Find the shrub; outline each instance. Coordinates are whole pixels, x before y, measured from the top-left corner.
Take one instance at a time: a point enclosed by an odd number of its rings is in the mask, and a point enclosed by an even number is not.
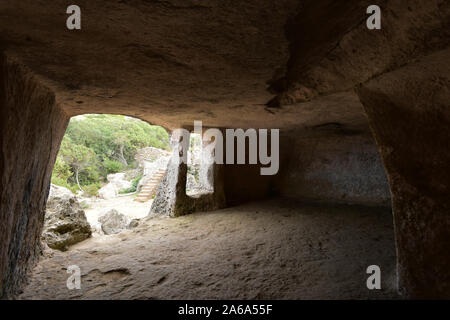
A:
[[[132,186],[130,188],[124,189],[119,191],[119,193],[123,194],[127,193],[136,192],[137,188],[138,185],[140,180],[142,179],[143,175],[141,172],[137,177],[132,180]]]
[[[107,174],[112,173],[116,173],[121,172],[124,166],[121,162],[108,159],[105,159],[103,162],[103,166],[104,166],[107,172]]]
[[[66,181],[72,176],[71,167],[63,160],[61,156],[57,156],[56,160],[52,174],[52,179],[55,178],[61,179],[60,182],[65,181]]]
[[[90,208],[89,204],[88,204],[85,202],[80,202],[80,207],[85,210]]]
[[[99,183],[94,183],[82,187],[85,194],[89,195],[90,196],[98,196],[98,191],[100,188],[101,187]]]
[[[68,182],[61,178],[54,176],[52,176],[51,181],[51,183],[56,185],[59,186],[64,187],[70,190],[71,192],[75,193],[79,191],[78,186],[75,184],[69,184]]]

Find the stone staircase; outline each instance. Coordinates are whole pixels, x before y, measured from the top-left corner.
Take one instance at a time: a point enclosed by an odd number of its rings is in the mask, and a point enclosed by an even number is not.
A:
[[[158,169],[152,176],[150,180],[146,185],[142,186],[141,190],[139,194],[135,199],[135,201],[144,202],[151,200],[154,195],[156,194],[157,188],[159,184],[167,171],[164,169]]]

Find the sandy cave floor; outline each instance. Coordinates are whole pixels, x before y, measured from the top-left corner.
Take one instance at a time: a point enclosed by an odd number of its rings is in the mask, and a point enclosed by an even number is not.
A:
[[[294,202],[283,199],[273,199],[205,213],[199,213],[177,218],[157,218],[146,220],[136,228],[114,235],[92,238],[76,245],[66,252],[47,250],[34,270],[30,282],[18,299],[361,299],[398,298],[395,292],[395,250],[391,210],[387,208],[352,206],[331,206]],[[374,263],[381,267],[382,290],[368,290],[366,286],[366,267]],[[66,271],[67,266],[74,264],[81,268],[81,290],[68,290],[65,283],[69,275]]]

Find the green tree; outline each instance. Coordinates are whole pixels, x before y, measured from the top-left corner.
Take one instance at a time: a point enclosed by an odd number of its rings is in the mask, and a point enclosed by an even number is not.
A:
[[[63,160],[71,167],[75,175],[75,180],[77,184],[79,189],[82,191],[79,178],[80,172],[90,169],[92,170],[91,166],[95,164],[96,160],[96,156],[94,151],[90,148],[83,145],[73,143],[70,137],[64,137],[61,146],[61,152]]]
[[[73,118],[68,127],[66,133],[76,144],[81,144],[93,149],[101,161],[108,159],[114,160],[122,162],[125,166],[134,161],[134,156],[137,150],[144,147],[150,146],[168,150],[169,148],[169,138],[167,132],[162,128],[157,126],[153,126],[143,121],[129,117],[114,115],[98,115],[86,115],[81,118]]]
[[[62,154],[59,154],[56,159],[56,160],[52,174],[52,177],[60,179],[64,181],[67,181],[73,174],[70,167],[63,159],[61,155]]]
[[[151,125],[141,120],[119,115],[92,114],[72,118],[67,128],[57,159],[51,181],[60,185],[76,186],[80,189],[84,186],[96,185],[110,173],[120,172],[124,168],[134,164],[134,156],[138,149],[150,146],[168,150],[170,149],[168,132],[163,128]]]

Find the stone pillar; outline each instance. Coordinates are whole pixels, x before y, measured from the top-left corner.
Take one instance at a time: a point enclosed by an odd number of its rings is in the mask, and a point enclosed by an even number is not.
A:
[[[0,298],[8,298],[19,292],[21,287],[25,281],[26,274],[39,254],[39,246],[44,217],[46,202],[49,190],[51,174],[61,140],[64,134],[69,118],[55,103],[54,94],[47,88],[41,85],[29,74],[25,68],[0,53],[0,147],[1,151],[0,166]]]
[[[379,77],[363,85],[357,90],[368,116],[370,124],[387,172],[391,190],[398,257],[398,276],[400,292],[410,298],[450,298],[450,68],[450,48],[426,57],[421,60]]]
[[[187,161],[187,154],[189,146],[189,141],[190,133],[186,130],[180,130],[178,133],[174,132],[173,138],[175,142],[173,146],[174,151],[168,165],[166,174],[158,187],[157,193],[150,210],[150,214],[158,214],[176,217],[198,211],[209,211],[225,207],[226,203],[224,188],[224,168],[222,164],[214,164],[210,174],[213,176],[214,192],[196,197],[190,197],[186,195]]]
[[[189,146],[189,142],[190,134],[188,130],[175,130],[171,135],[171,145],[173,149],[172,155],[167,167],[166,173],[158,187],[158,189],[150,210],[150,214],[158,214],[172,216],[181,215],[176,213],[177,202],[178,203],[183,200],[186,196],[187,161],[187,154]]]

